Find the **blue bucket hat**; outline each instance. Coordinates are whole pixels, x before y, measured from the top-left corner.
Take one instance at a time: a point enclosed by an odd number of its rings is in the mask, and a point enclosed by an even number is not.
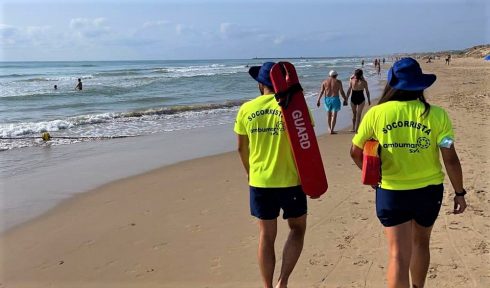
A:
[[[270,76],[270,72],[274,64],[276,63],[272,62],[266,62],[261,66],[253,66],[249,69],[249,73],[251,76],[253,78],[260,83],[270,87],[273,87]]]
[[[408,57],[395,62],[388,72],[387,82],[390,87],[400,90],[417,91],[426,89],[434,83],[436,79],[436,75],[432,74],[423,74],[419,64],[415,59]]]

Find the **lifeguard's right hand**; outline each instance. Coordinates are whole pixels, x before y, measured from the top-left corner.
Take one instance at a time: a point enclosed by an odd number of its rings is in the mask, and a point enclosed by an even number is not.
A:
[[[464,212],[467,206],[464,196],[455,196],[454,199],[454,214],[460,214]]]

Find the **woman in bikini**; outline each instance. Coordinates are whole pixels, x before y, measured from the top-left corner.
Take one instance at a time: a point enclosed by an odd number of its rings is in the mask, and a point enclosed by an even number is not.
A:
[[[351,96],[351,106],[353,114],[352,122],[353,124],[352,132],[357,132],[361,118],[363,109],[365,104],[364,89],[367,95],[368,105],[371,105],[370,97],[370,93],[368,89],[368,85],[367,81],[363,77],[363,69],[356,69],[353,76],[351,78],[349,83],[349,87],[347,93],[347,97]]]

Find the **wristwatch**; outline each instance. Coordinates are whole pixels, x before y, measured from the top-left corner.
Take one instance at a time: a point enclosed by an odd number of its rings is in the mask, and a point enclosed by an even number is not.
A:
[[[462,192],[455,192],[455,195],[458,196],[463,196],[467,194],[466,190],[464,188]]]

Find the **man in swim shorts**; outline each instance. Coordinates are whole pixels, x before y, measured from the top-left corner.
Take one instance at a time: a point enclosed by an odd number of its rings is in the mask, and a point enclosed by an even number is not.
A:
[[[339,96],[339,91],[343,98],[344,106],[347,105],[347,98],[345,94],[343,89],[342,82],[337,79],[338,73],[334,70],[329,71],[329,77],[325,80],[322,83],[319,95],[317,102],[317,107],[319,107],[322,96],[325,95],[324,102],[327,113],[327,123],[331,134],[336,134],[334,129],[336,124],[337,114],[341,109],[341,104]]]
[[[254,99],[245,103],[241,106],[236,118],[234,130],[238,137],[238,151],[249,180],[251,214],[258,219],[259,233],[258,261],[264,288],[272,288],[276,258],[274,248],[277,231],[277,218],[283,209],[283,218],[287,220],[290,231],[283,249],[281,270],[276,288],[282,288],[287,287],[288,280],[302,251],[306,227],[307,199],[302,189],[282,117],[282,111],[276,100],[270,77],[270,71],[274,64],[273,62],[267,62],[260,66],[249,67],[249,73],[257,82],[261,95]]]

